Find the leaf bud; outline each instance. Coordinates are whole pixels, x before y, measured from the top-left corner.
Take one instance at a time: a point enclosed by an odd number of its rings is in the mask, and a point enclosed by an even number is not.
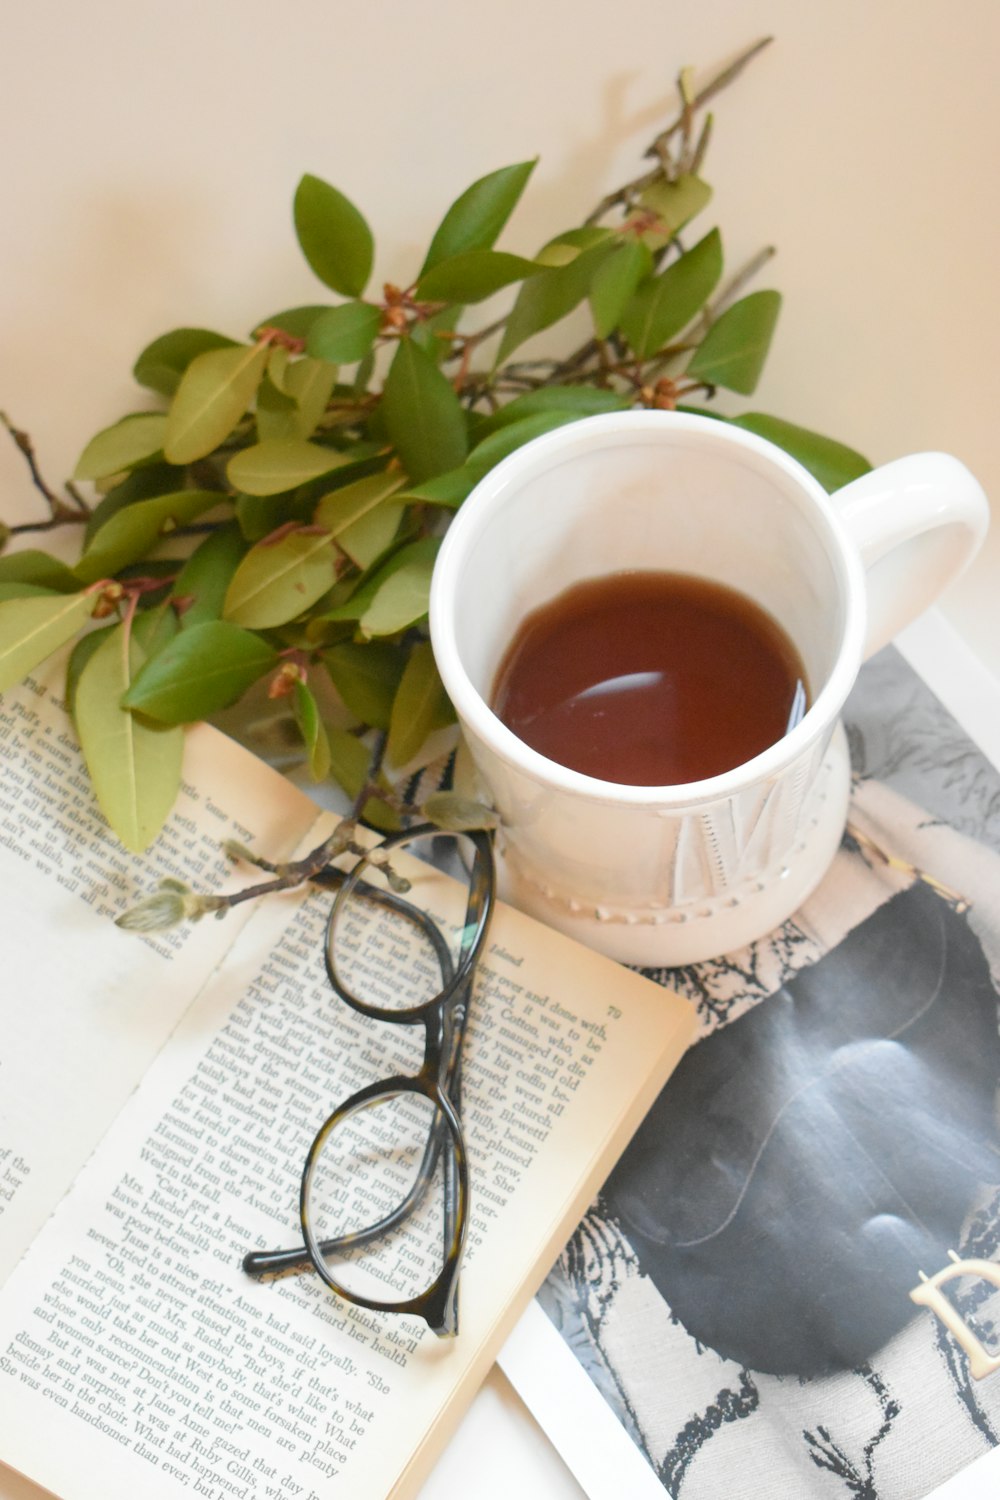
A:
[[[218,909],[220,904],[219,897],[197,895],[184,883],[173,878],[164,878],[155,892],[138,903],[116,919],[116,925],[124,930],[142,933],[166,930],[185,920],[197,920],[208,911]]]
[[[406,894],[411,888],[411,882],[392,868],[387,851],[376,847],[369,855],[370,863],[378,868],[392,890],[398,894]]]
[[[296,683],[306,681],[306,671],[299,663],[292,661],[284,661],[272,677],[268,690],[268,699],[273,700],[290,696]]]
[[[124,596],[125,591],[121,583],[111,580],[100,589],[92,615],[94,619],[103,619],[116,612],[118,604]]]
[[[222,845],[222,850],[226,857],[233,862],[256,864],[257,860],[253,853],[246,846],[234,839],[225,839]]]

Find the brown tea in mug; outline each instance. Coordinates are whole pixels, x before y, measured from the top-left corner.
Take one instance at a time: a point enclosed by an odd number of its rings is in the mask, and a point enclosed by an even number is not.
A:
[[[579,772],[607,781],[643,786],[679,785],[724,773],[749,760],[780,739],[805,708],[806,676],[799,654],[780,625],[756,603],[728,586],[687,574],[637,571],[616,574],[577,584],[526,617],[504,655],[493,686],[491,707],[520,740],[550,759]]]

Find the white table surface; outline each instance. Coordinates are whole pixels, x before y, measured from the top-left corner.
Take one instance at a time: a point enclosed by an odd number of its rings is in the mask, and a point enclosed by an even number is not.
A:
[[[776,283],[786,295],[782,332],[755,404],[844,439],[881,461],[926,445],[958,452],[996,496],[1000,457],[990,419],[997,389],[995,237],[999,199],[988,191],[996,134],[995,62],[1000,14],[994,0],[945,7],[936,0],[843,0],[837,7],[804,7],[796,0],[728,0],[724,8],[637,0],[620,15],[593,0],[513,0],[492,18],[488,48],[465,0],[434,0],[417,28],[393,27],[387,7],[301,0],[293,15],[261,0],[218,0],[210,27],[202,5],[160,7],[105,0],[84,8],[40,0],[5,14],[3,115],[12,143],[1,166],[6,214],[0,251],[0,323],[4,336],[3,406],[34,435],[50,478],[69,472],[84,441],[136,399],[126,371],[145,341],[184,321],[240,332],[249,316],[316,296],[287,227],[289,195],[300,170],[326,175],[366,206],[379,236],[381,271],[396,277],[454,193],[487,169],[542,152],[536,183],[507,247],[525,252],[637,168],[636,154],[673,107],[668,81],[683,63],[713,68],[759,34],[774,33],[777,44],[721,105],[708,171],[736,265],[765,242],[780,245]],[[494,1369],[423,1489],[421,1500],[578,1499],[582,1492],[504,1377]],[[1000,525],[988,551],[949,606],[1000,676],[999,600],[990,573],[1000,555]],[[0,446],[5,520],[37,512],[18,454]],[[837,211],[816,215],[814,194],[774,191],[806,171],[830,191]],[[44,1493],[0,1466],[0,1500],[36,1500]],[[978,1494],[966,1472],[948,1498]],[[927,195],[928,163],[939,191]]]

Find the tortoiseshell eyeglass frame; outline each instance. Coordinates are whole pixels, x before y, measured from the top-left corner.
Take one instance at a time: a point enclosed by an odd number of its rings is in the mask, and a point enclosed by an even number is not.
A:
[[[358,1013],[393,1025],[423,1025],[425,1035],[423,1063],[417,1075],[394,1075],[361,1088],[330,1114],[320,1128],[306,1157],[298,1203],[304,1244],[290,1249],[247,1253],[242,1268],[253,1276],[273,1276],[312,1270],[343,1300],[370,1310],[420,1316],[440,1338],[457,1335],[459,1271],[467,1234],[469,1189],[468,1157],[460,1117],[462,1050],[475,971],[485,943],[495,902],[496,876],[491,836],[478,830],[451,835],[430,824],[421,824],[379,841],[347,874],[331,867],[318,883],[338,887],[327,923],[324,952],[327,975],[336,994]],[[339,1237],[317,1240],[309,1218],[310,1185],[315,1165],[329,1136],[354,1112],[404,1092],[424,1095],[435,1109],[416,1179],[400,1203],[388,1214],[366,1228]],[[338,924],[355,895],[413,921],[431,944],[441,969],[441,990],[427,1001],[402,1009],[385,1009],[354,993],[341,979],[335,957]],[[340,1286],[325,1257],[365,1245],[403,1224],[419,1207],[441,1162],[443,1183],[442,1270],[418,1296],[393,1300],[373,1299]],[[429,836],[473,851],[472,868],[464,873],[468,883],[466,914],[456,962],[448,942],[433,918],[397,891],[379,889],[364,879],[368,869],[383,869],[393,853]]]

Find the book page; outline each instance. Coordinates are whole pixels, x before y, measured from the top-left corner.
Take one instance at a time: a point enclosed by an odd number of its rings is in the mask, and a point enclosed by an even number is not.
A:
[[[147,855],[137,857],[122,849],[98,810],[58,689],[62,669],[56,664],[0,699],[0,930],[4,938],[5,969],[0,1032],[0,1285],[110,1123],[191,1000],[230,946],[252,910],[250,902],[225,916],[138,938],[115,928],[113,919],[148,893],[168,874],[206,893],[248,884],[260,874],[234,869],[221,853],[221,841],[230,836],[279,859],[299,841],[317,812],[310,800],[233,742],[203,726],[188,734],[182,794],[163,832]]]
[[[352,1091],[389,1073],[418,1071],[423,1031],[359,1017],[332,994],[322,964],[322,934],[331,897],[318,892],[272,899],[256,908],[221,972],[188,1013],[97,1153],[0,1297],[0,1458],[68,1500],[176,1496],[182,1489],[223,1500],[227,1497],[412,1494],[613,1160],[686,1045],[694,1022],[686,1002],[505,908],[498,909],[472,1003],[463,1078],[463,1116],[472,1171],[471,1222],[461,1286],[461,1325],[457,1340],[439,1340],[416,1318],[362,1311],[334,1296],[313,1273],[256,1283],[240,1270],[245,1250],[301,1243],[297,1203],[300,1171],[311,1140],[328,1113]],[[444,914],[464,912],[464,895],[437,876]]]

